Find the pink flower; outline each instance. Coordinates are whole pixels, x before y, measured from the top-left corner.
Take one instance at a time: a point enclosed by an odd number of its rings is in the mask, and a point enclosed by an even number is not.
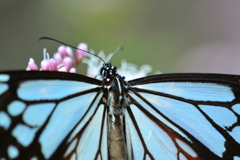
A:
[[[49,70],[52,71],[57,71],[57,63],[52,57],[49,61]]]
[[[57,52],[58,53],[55,53],[53,57],[56,62],[58,63],[56,64],[61,64],[62,60],[62,58],[61,54]]]
[[[43,55],[44,59],[41,62],[41,69],[39,70],[46,71],[58,71],[65,72],[76,73],[76,68],[80,63],[81,59],[87,54],[84,51],[78,52],[80,50],[77,50],[77,52],[75,56],[78,57],[78,60],[75,60],[72,49],[71,48],[67,46],[67,47],[62,45],[58,48],[58,52],[55,53],[53,57],[55,57],[50,59],[48,54],[44,48],[44,52]],[[30,59],[26,70],[29,71],[38,70],[38,68],[33,59],[31,57]],[[80,43],[79,45],[80,49],[88,50],[87,49],[87,44],[83,43]]]
[[[45,59],[41,61],[41,70],[46,71],[50,70],[49,69],[49,60],[47,59]]]
[[[58,53],[62,56],[60,57],[66,57],[67,56],[67,52],[66,47],[62,45],[62,47],[61,45],[58,49]]]
[[[33,71],[38,70],[38,68],[36,64],[35,63],[33,58],[30,58],[29,61],[28,65],[26,70],[29,71]]]
[[[67,69],[68,72],[73,66],[73,59],[70,57],[65,57],[62,62],[63,66]]]
[[[67,72],[67,69],[65,67],[61,67],[61,69],[60,67],[58,71],[61,72]]]
[[[99,70],[102,66],[104,61],[108,63],[114,54],[115,53],[112,53],[107,56],[102,52],[101,51],[98,55],[99,57],[94,56],[86,53],[88,51],[88,47],[86,43],[80,43],[77,48],[82,49],[76,51],[75,60],[74,55],[72,49],[69,47],[63,46],[63,45],[58,48],[58,52],[54,54],[53,58],[49,58],[49,54],[47,53],[45,48],[44,51],[43,55],[44,59],[41,62],[41,67],[40,71],[56,71],[63,72],[76,73],[76,67],[78,67],[81,62],[86,63],[88,66],[87,72],[87,76],[100,78],[101,80],[101,76],[96,76],[99,75]],[[126,76],[126,79],[130,79],[135,78],[146,76],[150,71],[151,73],[151,66],[147,65],[144,65],[139,68],[135,65],[122,60],[121,66],[118,70],[120,75],[122,75]],[[34,71],[38,70],[38,68],[33,59],[34,58],[30,58],[29,61],[26,71]],[[93,50],[91,54],[95,54]],[[85,56],[89,58],[84,58]]]
[[[77,50],[76,57],[77,61],[81,60],[81,59],[88,53],[84,52],[85,51],[88,51],[88,45],[85,43],[80,43],[78,46],[79,49],[82,49],[80,50]],[[85,50],[83,52],[82,50],[83,50]]]
[[[72,73],[76,73],[76,68],[71,68],[69,72]]]
[[[67,56],[73,58],[73,53],[72,48],[71,48],[67,46],[66,45],[66,50]]]

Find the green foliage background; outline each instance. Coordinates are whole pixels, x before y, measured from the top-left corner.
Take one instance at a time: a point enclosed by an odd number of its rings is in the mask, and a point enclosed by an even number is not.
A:
[[[107,53],[113,52],[120,45],[124,46],[124,51],[119,53],[114,57],[113,63],[118,66],[123,58],[132,63],[140,65],[145,64],[151,64],[154,70],[159,70],[164,73],[175,72],[209,72],[232,73],[240,73],[240,69],[238,65],[240,34],[240,21],[239,15],[240,9],[239,0],[231,1],[231,4],[222,0],[203,0],[199,1],[187,0],[180,1],[176,0],[169,1],[165,0],[101,0],[97,1],[77,0],[67,0],[63,1],[51,0],[0,0],[0,70],[25,69],[29,58],[34,58],[38,64],[42,58],[42,51],[45,46],[50,54],[56,53],[59,44],[49,41],[38,41],[38,38],[45,36],[51,37],[75,46],[82,42],[88,43],[90,49],[94,49],[96,53],[103,49]],[[84,66],[80,72],[84,74]],[[232,53],[229,59],[230,52]]]

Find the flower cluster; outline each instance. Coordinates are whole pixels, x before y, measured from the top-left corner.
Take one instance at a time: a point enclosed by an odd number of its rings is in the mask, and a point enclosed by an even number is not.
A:
[[[85,56],[86,52],[79,50],[77,50],[76,55],[74,58],[73,52],[71,48],[67,46],[61,46],[57,49],[59,50],[54,54],[53,58],[49,58],[49,54],[46,51],[46,49],[44,49],[43,54],[44,59],[41,62],[41,66],[40,71],[56,71],[65,72],[76,73],[76,68],[80,63],[83,57]],[[38,68],[33,58],[30,58],[29,61],[26,71],[34,71],[38,70]],[[88,49],[88,48],[87,44],[83,43],[78,44],[78,48],[87,51]]]
[[[92,55],[88,54],[87,53],[86,57],[84,57],[82,62],[88,65],[87,72],[87,76],[100,79],[103,77],[99,76],[97,75],[100,75],[100,69],[103,65],[103,60],[102,62],[98,57],[99,57],[101,57],[105,62],[109,62],[111,58],[113,55],[113,53],[111,53],[107,56],[106,57],[103,51],[100,51],[98,55],[96,56],[99,56],[97,57]],[[94,54],[95,54],[95,53],[92,49],[90,52]]]
[[[77,49],[76,54],[74,58],[73,52],[71,48],[67,46],[61,46],[59,47],[57,52],[54,54],[53,58],[49,58],[49,54],[45,51],[47,50],[45,48],[43,54],[44,55],[44,59],[42,60],[41,65],[40,71],[56,71],[65,72],[76,73],[76,69],[79,65],[82,62],[87,64],[88,65],[87,72],[87,76],[94,78],[101,79],[103,78],[101,77],[99,71],[100,69],[103,65],[103,60],[107,63],[109,62],[114,54],[115,53],[111,53],[107,56],[105,55],[103,51],[100,51],[98,55],[94,56],[90,54],[86,54],[84,51],[88,51],[88,46],[84,43],[80,43],[77,47],[82,50],[78,50]],[[124,76],[126,80],[138,78],[147,76],[148,73],[152,71],[152,69],[150,65],[142,65],[139,69],[136,65],[129,63],[128,63],[124,60],[121,61],[121,66],[118,70],[119,74]],[[26,71],[34,71],[38,70],[38,68],[33,59],[34,58],[30,58]],[[89,51],[93,54],[95,54],[94,50]],[[102,60],[99,58],[98,57],[102,57]]]
[[[127,80],[143,77],[148,76],[146,75],[152,71],[152,67],[149,65],[143,65],[138,69],[137,65],[131,64],[133,63],[127,63],[124,59],[123,61],[122,59],[120,68],[118,68],[118,73],[126,78],[124,79]],[[86,63],[88,66],[87,72],[87,76],[92,77],[99,78],[97,79],[102,79],[102,77],[96,75],[99,75],[99,71],[100,69],[103,65],[103,63],[98,57],[90,55],[87,54],[85,58],[83,59],[83,63]],[[109,62],[112,57],[114,54],[115,53],[111,53],[107,56],[105,55],[103,51],[100,51],[98,55],[100,57],[106,62]],[[91,53],[95,54],[93,50],[91,50]]]

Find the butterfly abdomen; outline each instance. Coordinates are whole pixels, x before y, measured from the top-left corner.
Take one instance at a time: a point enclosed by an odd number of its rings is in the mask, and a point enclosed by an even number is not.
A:
[[[108,143],[109,159],[112,160],[127,160],[127,152],[125,140],[126,139],[124,134],[123,115],[124,108],[126,107],[125,100],[122,98],[126,97],[123,87],[120,82],[123,79],[119,76],[111,76],[106,80],[104,81],[104,85],[107,90],[108,93],[106,99],[106,106],[108,109]]]

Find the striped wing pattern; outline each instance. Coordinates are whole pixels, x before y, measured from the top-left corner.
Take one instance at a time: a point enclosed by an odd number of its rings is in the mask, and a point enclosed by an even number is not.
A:
[[[11,72],[10,74],[6,73],[0,75],[1,80],[0,87],[1,96],[0,97],[1,108],[0,115],[0,131],[1,138],[0,149],[0,157],[6,159],[60,159],[64,156],[66,160],[75,157],[79,159],[84,155],[95,155],[95,157],[102,157],[99,159],[106,159],[107,144],[106,143],[106,120],[105,116],[106,112],[102,105],[99,103],[102,96],[100,92],[100,81],[77,75],[60,73],[46,72],[17,72]],[[91,149],[91,154],[88,154],[89,150],[86,146],[91,147],[92,143],[99,143],[103,145]],[[90,139],[93,137],[103,137],[94,142],[85,141],[86,137]],[[84,143],[83,153],[78,153],[75,148],[82,148]],[[98,132],[92,132],[92,130],[98,130]],[[22,76],[19,81],[18,75]],[[80,82],[75,80],[80,78]],[[94,135],[88,135],[92,133]]]
[[[212,159],[233,159],[235,160],[240,159],[240,101],[239,93],[240,93],[239,77],[226,75],[200,74],[172,74],[170,75],[161,75],[144,78],[137,80],[129,81],[130,85],[135,86],[130,89],[129,94],[132,102],[130,106],[127,110],[125,121],[126,121],[127,138],[129,154],[136,159],[163,159],[176,160],[191,159],[189,160],[201,159],[205,160]]]
[[[170,75],[158,75],[129,81],[127,88],[129,105],[125,110],[124,116],[126,140],[128,151],[128,158],[138,160],[182,160],[186,159],[193,160],[225,159],[240,160],[240,89],[239,76],[229,75],[199,74],[172,74]],[[103,160],[108,160],[107,127],[107,106],[102,101],[104,94],[100,81],[80,75],[54,72],[5,72],[0,74],[0,159],[63,159],[82,160],[86,159]]]

